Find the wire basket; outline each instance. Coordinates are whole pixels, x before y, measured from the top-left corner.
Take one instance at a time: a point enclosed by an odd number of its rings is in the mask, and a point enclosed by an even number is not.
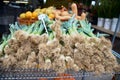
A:
[[[63,79],[68,79],[83,80],[111,80],[113,76],[115,73],[111,73],[107,74],[109,73],[104,73],[98,76],[94,75],[96,74],[92,72],[85,72],[83,71],[75,72],[71,70],[66,71],[64,74],[70,74],[67,76],[58,76],[62,74],[59,74],[52,70],[46,70],[48,71],[37,69],[18,69],[14,70],[6,69],[2,71],[1,70],[0,76],[0,80],[35,80],[44,79],[42,78],[49,80],[53,80],[62,78]]]
[[[117,75],[117,79],[114,80],[120,80],[120,74],[118,73],[113,73],[115,72],[111,73],[102,73],[101,75],[97,75],[93,72],[89,72],[81,71],[76,72],[72,70],[68,70],[63,74],[67,74],[67,76],[60,76],[61,74],[64,75],[61,73],[62,74],[58,73],[57,73],[53,70],[49,70],[33,69],[3,69],[5,70],[1,69],[0,70],[0,80],[44,80],[42,79],[47,80],[112,80],[113,76],[116,75]],[[116,54],[116,52],[112,52],[115,54]]]

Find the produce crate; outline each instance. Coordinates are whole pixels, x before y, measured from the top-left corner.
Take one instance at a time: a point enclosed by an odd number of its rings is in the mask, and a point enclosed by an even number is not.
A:
[[[37,21],[39,19],[23,19],[17,18],[18,23],[21,25],[29,25]]]
[[[64,77],[60,76],[62,77],[58,76],[61,75],[57,73],[53,70],[48,70],[44,71],[46,70],[36,69],[13,69],[15,70],[9,69],[0,69],[0,80],[43,80],[43,78],[45,78],[44,80],[57,80],[58,77],[58,80],[60,80],[60,78],[62,78],[61,80],[68,80],[65,78],[69,78],[67,79],[70,80],[68,79],[73,80],[74,77],[75,80],[112,80],[112,79],[115,74],[118,75],[116,79],[114,80],[119,80],[120,78],[119,73],[104,73],[100,75],[97,75],[93,72],[88,72],[82,71],[76,72],[72,70],[68,70],[64,73],[67,74],[69,74],[69,76],[62,76]],[[119,57],[120,55],[116,54],[117,53],[113,51],[114,55],[118,55],[119,56],[115,56],[120,59]],[[72,79],[70,79],[71,77]]]

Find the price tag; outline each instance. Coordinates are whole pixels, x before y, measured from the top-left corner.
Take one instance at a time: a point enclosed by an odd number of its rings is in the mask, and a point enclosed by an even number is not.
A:
[[[44,14],[40,14],[38,17],[38,19],[42,21],[43,25],[45,28],[47,34],[48,36],[48,31],[46,27],[44,19],[46,18],[46,15]]]

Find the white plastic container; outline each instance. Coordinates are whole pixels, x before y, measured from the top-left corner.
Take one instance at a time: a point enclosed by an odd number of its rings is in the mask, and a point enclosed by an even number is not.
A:
[[[104,18],[98,18],[97,26],[99,27],[103,27],[104,25]]]
[[[115,31],[118,20],[118,18],[113,18],[112,21],[111,27],[111,31],[115,32],[113,31]],[[119,32],[119,27],[118,30]]]
[[[105,19],[104,27],[105,29],[110,30],[111,26],[111,24],[112,20],[108,18]]]

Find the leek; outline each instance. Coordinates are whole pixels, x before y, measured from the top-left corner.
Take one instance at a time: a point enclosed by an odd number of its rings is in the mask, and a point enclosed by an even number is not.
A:
[[[93,32],[94,30],[95,29],[91,29],[91,24],[87,22],[89,21],[82,20],[80,22],[79,20],[81,27],[82,31],[90,37],[96,37]]]
[[[29,26],[28,30],[25,31],[30,34],[33,32],[33,29],[35,25],[35,23],[34,23],[30,26]]]
[[[38,31],[40,27],[39,26],[41,22],[39,21],[38,20],[35,24],[32,34],[39,34]]]
[[[99,37],[105,36],[109,36],[109,34],[103,34],[101,33],[100,35],[99,31],[96,35],[96,37],[101,38]]]
[[[9,39],[10,39],[10,35],[7,36],[6,34],[3,34],[2,39],[4,41],[1,42],[0,49],[0,56],[4,54],[3,53],[4,48],[7,44]]]

